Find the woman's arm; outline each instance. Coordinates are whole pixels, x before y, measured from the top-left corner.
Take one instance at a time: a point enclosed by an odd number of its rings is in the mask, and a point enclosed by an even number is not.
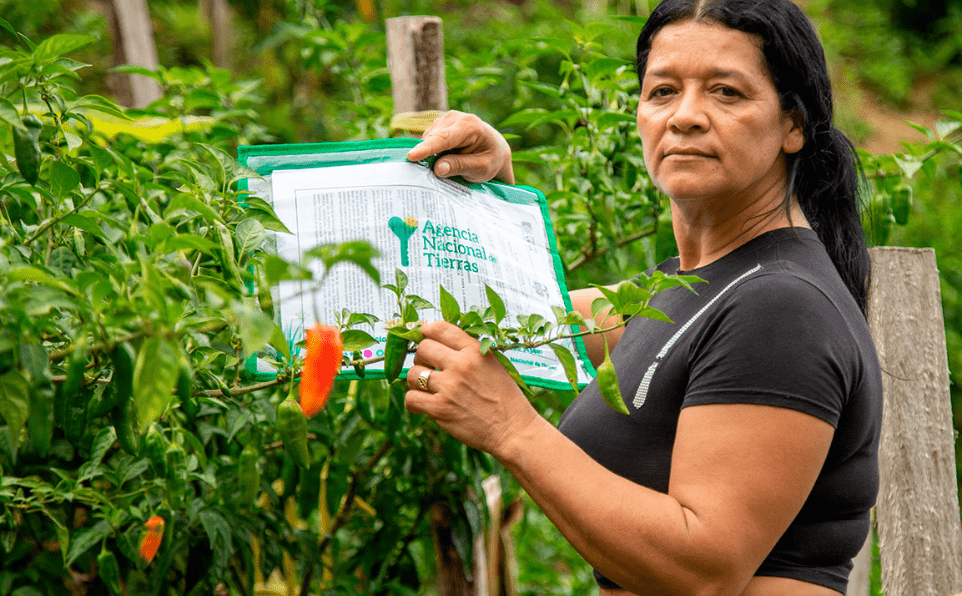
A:
[[[424,368],[432,369],[426,391],[410,390],[405,405],[413,413],[426,413],[460,441],[491,453],[504,464],[587,561],[609,578],[637,594],[739,594],[800,509],[817,478],[834,433],[832,426],[814,417],[788,409],[747,404],[703,405],[685,408],[679,418],[668,494],[656,492],[609,472],[537,414],[492,355],[481,357],[476,341],[456,327],[442,322],[427,324],[407,381],[413,389]]]

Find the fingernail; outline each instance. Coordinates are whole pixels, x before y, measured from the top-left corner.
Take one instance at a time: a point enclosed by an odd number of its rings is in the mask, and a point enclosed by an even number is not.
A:
[[[436,164],[434,169],[437,176],[443,176],[441,177],[448,175],[451,169],[450,163],[444,162],[440,162]]]

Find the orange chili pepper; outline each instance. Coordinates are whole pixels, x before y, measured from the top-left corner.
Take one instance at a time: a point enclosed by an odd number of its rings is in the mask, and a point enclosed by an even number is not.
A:
[[[324,407],[335,378],[340,368],[342,360],[342,340],[337,327],[317,324],[312,329],[306,329],[307,351],[301,373],[300,396],[300,405],[306,417],[311,417]]]
[[[141,541],[139,549],[140,555],[149,563],[153,560],[162,541],[165,523],[162,517],[158,516],[152,516],[145,524],[147,530]]]

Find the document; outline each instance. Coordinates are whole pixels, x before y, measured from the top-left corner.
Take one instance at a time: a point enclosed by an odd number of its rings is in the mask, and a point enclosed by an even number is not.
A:
[[[270,156],[257,156],[257,147],[242,148],[241,163],[261,172],[263,179],[248,179],[248,190],[272,204],[275,214],[293,234],[275,234],[276,255],[290,262],[302,262],[305,251],[322,244],[365,240],[381,253],[373,262],[384,284],[394,283],[396,269],[404,272],[409,281],[406,291],[438,306],[441,286],[458,300],[462,311],[487,306],[486,285],[502,298],[510,324],[516,323],[518,316],[538,315],[553,323],[557,317],[552,307],[571,309],[544,198],[536,189],[498,184],[468,184],[437,178],[426,164],[408,162],[403,156],[412,141],[386,140],[388,157],[375,149],[376,161],[365,161],[365,144],[350,152],[351,144],[338,144],[340,151],[315,152],[313,163],[303,152],[286,161],[275,145]],[[377,315],[378,324],[361,327],[379,342],[361,352],[364,359],[381,357],[387,328],[400,323],[396,294],[377,285],[365,272],[349,263],[339,264],[326,273],[317,259],[306,264],[312,268],[314,280],[283,282],[273,289],[276,321],[292,343],[301,340],[305,328],[319,322],[333,325],[340,310]],[[548,346],[505,352],[527,383],[557,389],[571,388],[561,364]],[[580,341],[560,341],[576,356],[579,386],[587,384],[593,374]],[[267,362],[258,358],[247,367],[259,376],[274,374]],[[442,319],[440,311],[429,309],[419,311],[422,322]],[[376,378],[383,367],[380,361],[367,367],[365,377]],[[340,376],[356,379],[353,368],[345,367]],[[412,365],[413,355],[408,357],[405,368]]]

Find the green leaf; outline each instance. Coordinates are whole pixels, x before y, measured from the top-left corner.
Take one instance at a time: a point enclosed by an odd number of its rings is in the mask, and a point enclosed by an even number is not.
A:
[[[380,320],[377,316],[365,313],[350,313],[350,314],[347,320],[346,326],[353,327],[359,324],[366,324],[372,326]]]
[[[402,317],[403,324],[414,323],[419,320],[419,316],[417,310],[414,305],[408,302],[404,306]]]
[[[50,171],[51,190],[57,197],[62,198],[80,185],[80,176],[74,168],[60,161],[53,161]]]
[[[492,350],[491,352],[505,368],[508,373],[527,398],[531,399],[534,395],[530,388],[527,385],[513,364],[505,354],[498,350]]]
[[[399,293],[404,293],[407,287],[408,283],[408,277],[405,272],[400,269],[395,269],[395,285]]]
[[[260,222],[252,218],[246,218],[239,222],[235,230],[235,238],[241,254],[249,253],[260,247],[263,243],[266,237],[265,228]]]
[[[341,332],[341,337],[344,351],[349,351],[362,350],[378,342],[368,333],[361,330],[353,329],[349,329]]]
[[[543,118],[548,111],[543,108],[528,108],[514,113],[498,124],[499,127],[508,127],[520,125],[529,125],[534,122]]]
[[[89,461],[96,464],[99,464],[116,439],[116,433],[113,426],[106,426],[97,433],[92,444],[91,453]]]
[[[44,285],[64,291],[73,294],[77,292],[68,284],[61,280],[53,277],[48,273],[36,267],[25,266],[12,269],[6,272],[6,278],[13,281],[32,282]]]
[[[63,218],[62,223],[71,226],[89,233],[100,239],[106,238],[104,231],[97,223],[82,213],[72,213]]]
[[[480,352],[482,356],[485,356],[491,349],[494,345],[494,341],[490,338],[486,337],[480,341]]]
[[[333,243],[320,245],[308,250],[304,254],[305,259],[321,259],[325,269],[329,270],[338,263],[351,263],[363,270],[376,284],[380,284],[380,274],[371,261],[379,255],[379,251],[366,241],[353,241],[337,244]]]
[[[649,306],[647,307],[641,308],[634,312],[625,313],[634,316],[638,316],[669,323],[673,323],[673,320],[668,317],[665,313],[658,309]]]
[[[617,289],[617,293],[621,307],[627,307],[630,305],[645,303],[652,298],[652,293],[645,288],[639,286],[632,281],[628,280],[620,283]]]
[[[159,82],[163,83],[163,77],[161,73],[142,66],[127,64],[108,69],[111,72],[141,75],[155,80]]]
[[[78,49],[93,42],[94,38],[90,36],[78,34],[59,34],[48,38],[39,43],[33,53],[34,58],[39,62],[48,61]]]
[[[247,213],[247,217],[257,220],[266,229],[273,231],[288,234],[292,233],[279,218],[271,211],[255,208],[248,208]]]
[[[680,286],[684,287],[696,295],[699,293],[693,288],[693,284],[700,283],[709,283],[705,280],[695,275],[672,275],[670,276],[653,276],[654,284],[653,292],[658,293],[666,289],[673,287]]]
[[[936,123],[936,133],[940,139],[944,139],[962,127],[962,121],[956,120],[941,120]]]
[[[408,304],[412,306],[417,310],[434,309],[434,305],[432,303],[421,297],[416,295],[411,294],[406,296],[407,305]]]
[[[270,346],[287,361],[289,362],[292,356],[290,343],[280,327],[275,324],[273,330],[270,342]]]
[[[98,95],[93,94],[83,96],[69,106],[69,109],[76,111],[93,111],[109,115],[124,121],[130,121],[132,120],[121,107],[107,99]]]
[[[502,321],[506,314],[505,306],[500,296],[489,286],[485,284],[485,290],[488,301],[492,309],[496,322],[499,323]]]
[[[46,350],[40,344],[26,343],[20,343],[20,359],[22,367],[30,380],[34,382],[46,378],[49,368],[49,358]]]
[[[598,297],[593,300],[591,306],[591,315],[596,318],[603,313],[610,311],[613,307],[612,301],[605,297]]]
[[[449,323],[456,324],[460,316],[460,307],[456,299],[442,286],[439,287],[440,295],[440,309],[444,320]]]
[[[20,432],[29,416],[30,385],[19,370],[11,370],[0,376],[0,415],[5,421],[15,444],[19,439]]]
[[[396,335],[415,343],[419,343],[425,338],[419,327],[415,327],[410,329],[404,326],[398,326],[390,329],[389,332],[394,335]]]
[[[193,234],[186,233],[172,236],[166,239],[163,244],[163,250],[168,252],[175,251],[190,251],[195,250],[210,255],[214,255],[219,245],[203,237]]]
[[[273,320],[261,310],[248,302],[235,301],[232,305],[232,309],[235,319],[238,335],[244,348],[244,358],[254,355],[270,341],[275,327]]]
[[[904,177],[911,179],[918,171],[923,166],[923,162],[914,156],[893,156],[894,159],[903,173]]]
[[[13,127],[22,131],[26,131],[26,127],[23,124],[19,113],[15,106],[8,100],[4,98],[0,98],[0,120],[5,121]]]
[[[174,196],[169,205],[165,213],[165,217],[170,217],[172,213],[181,210],[194,211],[202,216],[209,222],[218,221],[222,222],[223,218],[216,212],[207,205],[192,195],[184,193],[181,193]]]
[[[134,371],[133,394],[138,423],[142,432],[161,416],[168,406],[172,398],[174,386],[179,374],[181,358],[176,347],[160,337],[149,337],[144,342],[138,353]]]
[[[585,72],[589,79],[593,79],[601,75],[614,75],[618,69],[629,64],[629,62],[616,58],[605,57],[592,60],[585,68]]]
[[[635,123],[635,116],[614,112],[602,112],[597,118],[598,127],[603,130],[621,123]]]
[[[521,84],[532,89],[537,91],[554,99],[561,99],[561,92],[555,87],[544,83],[521,80]]]
[[[199,512],[198,517],[207,535],[209,542],[209,546],[214,555],[214,566],[218,572],[226,571],[230,558],[234,551],[231,536],[231,528],[223,516],[211,509],[205,509]]]
[[[98,545],[108,536],[113,532],[107,520],[101,520],[91,527],[82,529],[75,533],[71,538],[68,550],[64,558],[64,567],[68,567],[82,555],[94,547]]]
[[[573,391],[577,393],[579,391],[577,375],[577,368],[575,358],[567,348],[556,343],[547,344],[554,352],[562,365],[565,375],[572,387]]]
[[[2,18],[0,18],[0,27],[4,28],[13,35],[16,36],[18,35],[17,31],[12,27],[9,22]]]

